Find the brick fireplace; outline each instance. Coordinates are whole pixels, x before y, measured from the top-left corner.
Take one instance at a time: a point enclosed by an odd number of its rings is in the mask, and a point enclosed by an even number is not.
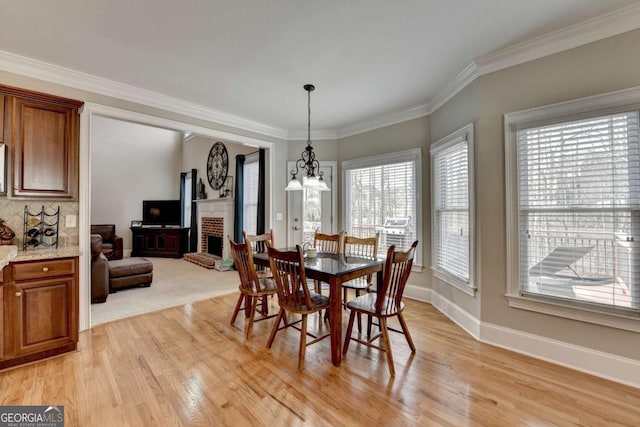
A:
[[[233,214],[234,206],[232,199],[204,199],[196,201],[198,214],[198,252],[205,253],[209,253],[209,241],[208,236],[213,236],[222,237],[222,259],[231,259],[230,245],[226,236],[233,235],[233,228],[234,218]]]
[[[210,237],[216,237],[224,239],[224,218],[220,217],[202,217],[200,227],[200,246],[201,248],[200,252],[213,254],[222,257],[223,251],[216,247],[212,247],[210,247],[210,241],[215,240]],[[216,244],[212,244],[212,246]]]

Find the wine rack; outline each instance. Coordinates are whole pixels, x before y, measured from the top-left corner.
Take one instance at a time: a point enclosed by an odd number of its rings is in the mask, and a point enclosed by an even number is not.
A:
[[[34,249],[37,247],[46,248],[58,248],[59,225],[60,213],[60,205],[54,213],[47,213],[43,205],[39,212],[34,213],[30,212],[29,208],[25,204],[24,214],[23,250]]]

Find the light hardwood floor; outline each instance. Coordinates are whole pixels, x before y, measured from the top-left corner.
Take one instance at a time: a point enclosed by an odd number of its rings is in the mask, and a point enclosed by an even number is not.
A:
[[[176,425],[193,426],[294,425],[360,425],[383,426],[417,425],[480,426],[561,425],[640,425],[640,390],[614,383],[477,342],[430,305],[407,300],[406,318],[418,351],[412,357],[403,336],[391,333],[397,377],[390,379],[384,357],[377,351],[353,343],[341,367],[331,366],[328,340],[308,347],[305,371],[296,370],[298,337],[294,329],[278,334],[271,351],[264,348],[272,320],[255,323],[253,337],[245,342],[242,329],[244,319],[240,317],[234,328],[229,321],[237,295],[231,294],[196,303],[105,324],[81,334],[79,350],[71,354],[0,373],[0,404],[65,405],[66,426],[153,426]],[[310,316],[310,327],[324,327],[318,316]]]

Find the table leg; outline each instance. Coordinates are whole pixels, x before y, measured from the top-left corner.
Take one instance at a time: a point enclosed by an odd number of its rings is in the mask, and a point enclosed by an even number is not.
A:
[[[329,305],[331,328],[331,353],[332,363],[336,366],[340,366],[342,357],[342,312],[341,285],[341,281],[336,277],[332,277],[330,280]]]

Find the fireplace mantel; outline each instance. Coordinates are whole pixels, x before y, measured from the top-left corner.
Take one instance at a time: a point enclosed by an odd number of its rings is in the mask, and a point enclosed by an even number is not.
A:
[[[231,259],[231,251],[227,236],[233,236],[234,218],[234,201],[230,198],[226,199],[200,199],[196,200],[197,207],[198,229],[198,252],[202,252],[202,218],[212,217],[213,218],[223,218],[223,226],[224,230],[223,241],[223,259]]]

